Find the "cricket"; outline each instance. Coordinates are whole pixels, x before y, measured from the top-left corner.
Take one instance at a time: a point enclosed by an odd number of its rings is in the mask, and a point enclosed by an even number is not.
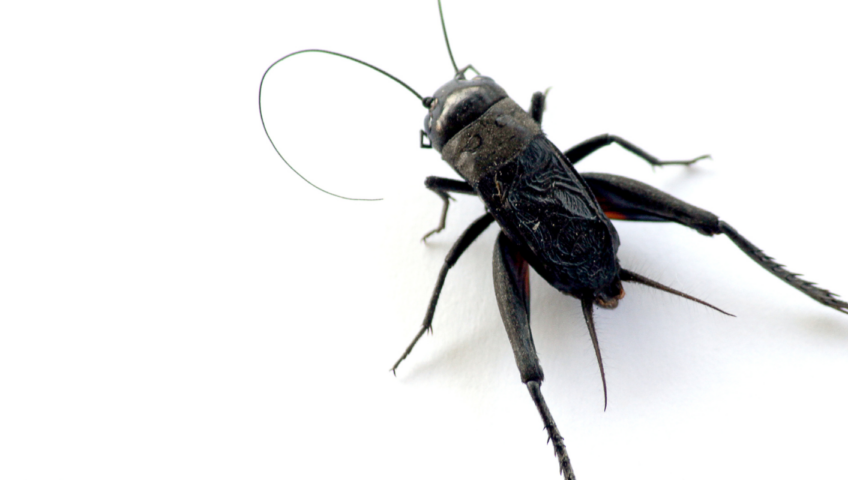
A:
[[[688,293],[679,291],[643,275],[618,260],[620,240],[613,221],[676,223],[706,236],[726,238],[759,266],[822,306],[848,314],[848,302],[783,267],[718,216],[637,180],[610,174],[578,172],[574,166],[599,149],[615,144],[653,167],[685,168],[710,157],[705,155],[685,160],[661,160],[630,141],[610,133],[593,137],[567,149],[559,148],[545,134],[542,127],[547,91],[534,93],[525,111],[494,78],[489,78],[470,65],[459,67],[451,49],[442,6],[438,1],[442,31],[453,73],[431,96],[424,96],[388,72],[359,59],[332,51],[316,49],[300,50],[280,58],[267,69],[260,84],[259,107],[262,116],[262,89],[267,73],[280,62],[297,54],[318,53],[342,57],[385,75],[412,93],[426,111],[420,135],[420,147],[435,150],[453,169],[458,178],[427,177],[424,185],[444,202],[433,229],[423,235],[423,241],[441,233],[446,224],[452,195],[476,196],[485,204],[486,212],[467,227],[454,242],[441,267],[419,331],[391,367],[392,373],[399,371],[425,333],[430,331],[446,278],[458,259],[483,232],[494,226],[500,230],[493,251],[492,266],[497,303],[521,379],[545,429],[544,438],[552,447],[562,477],[575,480],[575,465],[566,448],[569,433],[560,431],[541,390],[545,378],[530,326],[530,268],[556,289],[578,301],[591,339],[604,392],[604,409],[607,401],[606,376],[594,320],[595,308],[613,309],[626,300],[627,284],[638,284],[690,300],[725,314],[729,313]],[[348,200],[374,200],[341,196],[313,184],[290,166],[303,180],[324,193]],[[279,156],[288,164],[273,141],[262,119],[264,131]]]

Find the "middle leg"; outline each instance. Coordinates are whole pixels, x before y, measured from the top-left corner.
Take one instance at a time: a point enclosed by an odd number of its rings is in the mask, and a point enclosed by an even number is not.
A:
[[[609,174],[593,173],[584,173],[584,177],[605,213],[610,219],[646,221],[671,221],[690,227],[705,235],[725,234],[741,250],[763,268],[793,287],[821,304],[835,309],[848,314],[848,302],[839,299],[837,295],[814,284],[787,270],[741,235],[731,226],[712,213],[689,204],[653,187],[629,178]]]
[[[409,355],[419,339],[422,337],[425,332],[432,329],[432,323],[439,297],[445,281],[448,272],[473,241],[495,220],[491,214],[487,213],[471,224],[459,238],[453,246],[446,257],[442,267],[420,330],[402,355],[393,366],[391,370],[395,372],[401,362]]]

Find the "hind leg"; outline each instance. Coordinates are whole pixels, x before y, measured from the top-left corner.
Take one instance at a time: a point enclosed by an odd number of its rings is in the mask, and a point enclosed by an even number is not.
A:
[[[549,439],[553,444],[560,467],[560,471],[567,480],[574,480],[574,475],[563,439],[541,393],[540,387],[544,377],[536,352],[530,328],[529,307],[529,266],[512,243],[501,232],[495,247],[493,262],[495,290],[501,315],[510,341],[521,377],[522,382],[526,384],[532,399],[541,417]]]
[[[689,204],[653,187],[631,179],[609,174],[587,173],[582,175],[589,185],[607,216],[612,219],[646,221],[671,221],[690,227],[705,235],[725,234],[739,248],[754,261],[772,274],[816,301],[844,313],[848,313],[848,304],[829,291],[815,286],[812,282],[801,279],[799,275],[788,271],[714,214]]]

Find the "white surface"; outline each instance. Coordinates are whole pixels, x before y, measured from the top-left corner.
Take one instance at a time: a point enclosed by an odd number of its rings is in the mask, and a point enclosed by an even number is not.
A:
[[[437,222],[441,202],[421,185],[426,175],[452,175],[436,153],[416,148],[425,111],[411,95],[367,69],[331,57],[307,55],[285,62],[269,77],[266,107],[272,133],[285,155],[313,182],[342,194],[385,197],[381,203],[346,202],[321,194],[297,178],[276,156],[262,133],[255,102],[260,75],[273,60],[301,48],[328,48],[373,62],[428,95],[452,76],[433,2],[278,2],[228,4],[169,2],[118,5],[110,2],[18,3],[5,7],[0,26],[3,54],[0,125],[0,479],[157,478],[558,478],[553,453],[525,387],[520,383],[493,296],[490,257],[496,229],[485,232],[450,273],[435,320],[435,335],[425,337],[394,378],[388,370],[418,329],[444,255],[463,228],[484,211],[478,199],[463,197],[453,204],[447,229],[425,246],[418,239]],[[445,14],[458,64],[472,63],[526,106],[533,92],[552,86],[543,127],[563,149],[600,132],[616,133],[664,159],[714,156],[695,168],[657,170],[613,147],[581,163],[580,170],[615,172],[642,180],[718,214],[781,263],[834,291],[848,296],[844,233],[848,111],[845,2],[805,2],[803,6],[714,1],[695,6],[672,2],[472,2],[446,0]],[[596,314],[611,398],[605,414],[598,369],[578,305],[534,276],[532,307],[535,338],[547,379],[542,389],[563,433],[579,479],[845,478],[848,422],[848,316],[818,305],[761,270],[724,238],[710,239],[674,225],[619,224],[621,264],[736,313],[731,319],[665,294],[631,285],[619,309]]]

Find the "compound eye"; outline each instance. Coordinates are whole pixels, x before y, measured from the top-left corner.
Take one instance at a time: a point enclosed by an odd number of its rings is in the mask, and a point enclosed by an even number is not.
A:
[[[438,102],[438,99],[433,97],[425,97],[422,101],[423,105],[427,108],[432,111],[436,106]]]

